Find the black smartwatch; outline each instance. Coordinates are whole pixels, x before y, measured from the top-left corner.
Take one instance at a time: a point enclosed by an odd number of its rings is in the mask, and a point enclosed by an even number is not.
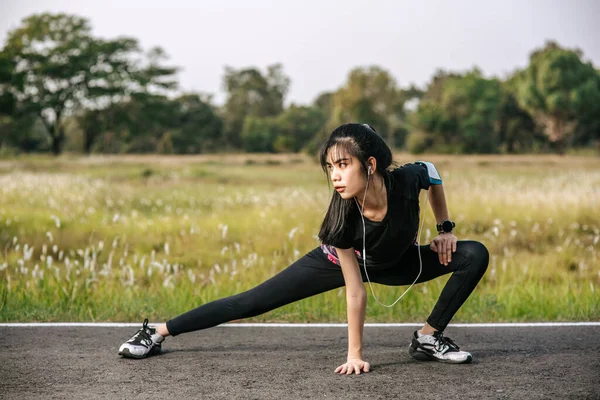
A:
[[[448,220],[444,220],[441,224],[436,224],[436,226],[438,233],[448,233],[452,232],[454,227],[455,227],[455,223],[452,221]]]

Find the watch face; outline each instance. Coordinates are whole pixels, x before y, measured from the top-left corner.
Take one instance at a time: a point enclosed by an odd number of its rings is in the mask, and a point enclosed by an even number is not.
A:
[[[446,220],[446,221],[443,222],[442,227],[444,232],[451,232],[453,228],[453,225],[451,221]]]

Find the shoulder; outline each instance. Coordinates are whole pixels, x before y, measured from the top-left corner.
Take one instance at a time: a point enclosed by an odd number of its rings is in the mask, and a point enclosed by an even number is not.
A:
[[[403,179],[426,178],[432,184],[441,184],[442,180],[438,170],[432,162],[424,161],[417,161],[413,163],[407,163],[391,171],[392,177]]]
[[[423,167],[414,163],[407,163],[390,171],[390,178],[391,183],[390,187],[393,193],[410,198],[416,198],[418,190],[417,191],[418,184],[416,183],[420,180],[419,175],[422,174]]]
[[[413,178],[416,176],[423,174],[423,172],[427,172],[427,167],[421,163],[423,162],[417,162],[413,163],[407,163],[391,171],[392,176],[396,179],[405,180]]]
[[[391,171],[391,175],[394,182],[405,190],[416,191],[417,195],[421,189],[428,190],[431,185],[438,185],[442,183],[442,180],[438,172],[433,163],[425,161],[418,161],[413,163],[407,163]]]

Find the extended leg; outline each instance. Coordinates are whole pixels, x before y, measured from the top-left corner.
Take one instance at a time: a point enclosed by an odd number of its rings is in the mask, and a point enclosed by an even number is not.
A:
[[[228,321],[246,318],[258,315],[290,303],[321,293],[344,286],[344,280],[340,268],[328,262],[322,254],[320,249],[316,249],[306,255],[275,276],[254,288],[242,293],[205,304],[168,321],[166,325],[169,334],[174,335],[209,328]]]

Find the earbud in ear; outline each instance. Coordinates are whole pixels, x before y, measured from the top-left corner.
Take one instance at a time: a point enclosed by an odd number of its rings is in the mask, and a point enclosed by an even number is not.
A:
[[[372,174],[371,173],[372,168],[370,165],[368,168],[368,175]]]

